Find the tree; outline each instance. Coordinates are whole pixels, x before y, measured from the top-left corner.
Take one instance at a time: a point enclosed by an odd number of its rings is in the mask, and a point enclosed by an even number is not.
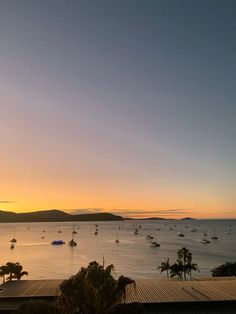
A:
[[[192,259],[192,255],[188,249],[184,247],[183,247],[177,251],[178,259],[177,261],[180,262],[182,262],[183,266],[182,269],[184,280],[185,282],[186,280],[186,276],[188,265],[191,264]]]
[[[24,271],[21,270],[23,270],[23,266],[19,263],[7,262],[6,265],[1,266],[0,269],[0,276],[3,277],[3,282],[5,282],[5,275],[10,275],[6,278],[8,281],[12,281],[14,279],[20,280],[22,276],[27,275],[28,275],[28,272]]]
[[[62,310],[62,313],[73,313],[79,309],[79,313],[84,314],[103,314],[114,313],[115,309],[120,303],[124,303],[126,298],[126,287],[131,284],[135,285],[135,282],[131,279],[127,277],[121,276],[117,280],[111,275],[114,268],[112,264],[106,267],[99,265],[96,261],[90,262],[87,268],[82,267],[80,271],[77,274],[62,282],[60,286],[60,294],[58,301],[59,306]]]
[[[3,279],[3,284],[5,281],[5,276],[9,274],[9,271],[7,266],[6,265],[2,265],[0,268],[0,277],[4,278]]]
[[[12,281],[12,280],[14,277],[15,267],[16,263],[8,262],[7,261],[6,266],[8,271],[9,277],[8,275],[7,280]]]
[[[13,273],[13,278],[18,279],[16,280],[20,280],[24,275],[28,275],[28,272],[27,271],[23,271],[23,266],[18,263],[16,263],[15,266],[14,275]]]
[[[188,274],[191,281],[192,279],[192,271],[199,271],[199,270],[196,263],[192,263],[192,254],[189,249],[183,247],[177,251],[177,255],[178,257],[175,263],[171,265],[170,265],[169,261],[169,257],[166,261],[167,262],[162,262],[160,266],[156,269],[161,269],[161,272],[166,271],[167,271],[167,277],[169,278],[178,277],[179,280],[183,280],[185,281],[187,280],[187,276]],[[169,275],[169,271],[170,269],[170,273]]]
[[[221,265],[211,270],[213,278],[214,277],[219,277],[232,276],[236,276],[236,262],[232,263],[228,262],[226,263]]]
[[[198,268],[196,263],[188,263],[187,266],[187,271],[190,277],[190,280],[192,280],[192,271],[196,271],[200,272],[199,268]]]
[[[177,262],[170,266],[170,276],[171,278],[176,277],[178,277],[179,280],[183,280],[183,265],[182,261],[177,261]]]
[[[167,278],[169,278],[169,274],[170,266],[169,259],[168,257],[166,261],[161,263],[161,265],[156,268],[161,270],[160,271],[161,273],[165,271],[167,272]]]

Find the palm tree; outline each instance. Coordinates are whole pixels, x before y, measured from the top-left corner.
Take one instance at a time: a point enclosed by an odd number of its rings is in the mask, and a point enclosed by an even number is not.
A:
[[[28,275],[28,272],[24,271],[22,271],[23,268],[21,264],[20,263],[16,263],[8,262],[5,267],[6,274],[10,274],[9,275],[7,278],[7,280],[12,281],[12,279],[15,279],[20,280],[22,276],[27,275]]]
[[[192,271],[196,271],[200,272],[199,268],[198,268],[196,263],[188,263],[187,266],[187,271],[190,277],[190,280],[192,280]]]
[[[87,268],[82,268],[78,273],[67,280],[63,281],[60,287],[59,305],[62,309],[62,313],[71,313],[78,308],[81,314],[107,314],[112,311],[114,312],[117,305],[125,302],[126,296],[126,288],[131,284],[135,285],[135,282],[131,279],[127,277],[121,276],[117,280],[112,276],[112,272],[115,266],[111,265],[105,267],[94,261],[89,264]]]
[[[14,279],[15,266],[16,264],[11,262],[7,262],[6,265],[7,268],[6,268],[9,275],[7,278],[7,280],[12,281],[13,277]]]
[[[183,276],[183,262],[181,261],[177,261],[177,262],[170,266],[170,277],[172,278],[177,276],[179,280],[181,280],[182,282]]]
[[[190,250],[184,247],[183,247],[177,251],[178,259],[177,261],[181,261],[183,264],[183,269],[184,281],[186,281],[187,266],[190,262],[190,265],[192,260],[192,255],[190,251],[188,251]]]
[[[168,257],[166,261],[161,263],[161,265],[156,268],[161,270],[159,271],[162,273],[164,271],[168,272],[167,273],[167,278],[169,278],[169,274],[170,266],[169,259]]]
[[[5,281],[5,276],[9,274],[9,271],[7,266],[6,265],[2,265],[0,268],[0,277],[4,278],[3,279],[3,284]]]
[[[23,266],[18,263],[16,263],[15,266],[14,275],[13,273],[13,278],[18,279],[16,280],[20,280],[24,275],[28,275],[28,272],[26,271],[21,271],[23,270]]]

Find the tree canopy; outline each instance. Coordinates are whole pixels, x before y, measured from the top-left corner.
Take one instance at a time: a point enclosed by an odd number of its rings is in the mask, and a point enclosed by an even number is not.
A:
[[[77,274],[62,282],[60,286],[60,295],[58,300],[59,306],[63,313],[73,313],[77,310],[82,314],[102,314],[115,313],[115,307],[125,302],[126,296],[126,287],[131,284],[135,285],[135,281],[125,276],[121,276],[116,280],[112,275],[114,267],[112,264],[106,267],[100,265],[95,261],[89,263],[88,267],[82,267]]]
[[[233,276],[236,276],[236,262],[232,263],[228,262],[226,263],[221,265],[211,270],[212,276],[215,277]]]

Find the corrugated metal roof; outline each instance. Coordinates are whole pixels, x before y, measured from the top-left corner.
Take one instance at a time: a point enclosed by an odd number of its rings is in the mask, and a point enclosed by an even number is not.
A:
[[[12,281],[7,282],[0,286],[0,300],[4,298],[8,298],[29,297],[44,297],[55,296],[55,295],[57,288],[62,281],[63,280],[22,280],[18,281]]]
[[[136,280],[136,289],[130,286],[127,290],[127,303],[131,303],[135,302],[142,303],[159,303],[183,302],[206,301],[236,301],[236,280],[229,280],[225,278],[220,280],[209,280],[199,281],[201,280],[185,282],[175,281],[161,281],[157,279],[145,280]]]
[[[163,303],[184,302],[207,301],[236,301],[236,281],[231,278],[218,279],[208,278],[208,280],[197,280],[184,282],[168,280],[150,279],[144,279],[136,280],[136,289],[132,286],[128,287],[127,292],[127,303],[131,303],[135,302],[142,303]],[[11,298],[48,297],[52,297],[55,296],[59,285],[63,280],[22,280],[16,281],[8,282],[0,286],[0,300]]]

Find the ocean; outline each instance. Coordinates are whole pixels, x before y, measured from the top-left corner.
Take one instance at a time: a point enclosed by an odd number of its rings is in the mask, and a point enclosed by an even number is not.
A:
[[[150,278],[165,277],[165,274],[161,274],[157,268],[166,258],[170,258],[171,263],[175,262],[177,250],[182,247],[186,247],[192,252],[193,262],[197,263],[200,270],[195,276],[211,276],[210,269],[226,262],[236,262],[236,220],[177,220],[137,221],[128,220],[119,222],[89,222],[35,223],[0,223],[0,264],[2,265],[9,261],[14,262],[20,262],[29,274],[28,279],[65,279],[79,271],[82,266],[87,266],[89,262],[95,260],[102,263],[104,257],[105,265],[114,264],[115,268],[114,276],[125,275],[134,279],[141,278]],[[153,236],[160,246],[154,248],[150,246],[150,240],[145,239],[148,234]],[[67,244],[72,238],[72,230],[77,231],[73,238],[77,243],[77,247],[71,247]],[[55,246],[50,243],[54,240],[65,240],[65,245]],[[211,243],[205,244],[201,243],[205,232]],[[14,236],[17,240],[14,249],[10,248],[10,241]],[[219,238],[215,240],[211,239],[212,234]],[[98,235],[94,235],[97,223]],[[184,233],[184,237],[177,236],[180,232]],[[134,234],[135,228],[139,229],[138,234]],[[192,232],[194,228],[197,232]],[[115,243],[118,238],[119,243]]]

